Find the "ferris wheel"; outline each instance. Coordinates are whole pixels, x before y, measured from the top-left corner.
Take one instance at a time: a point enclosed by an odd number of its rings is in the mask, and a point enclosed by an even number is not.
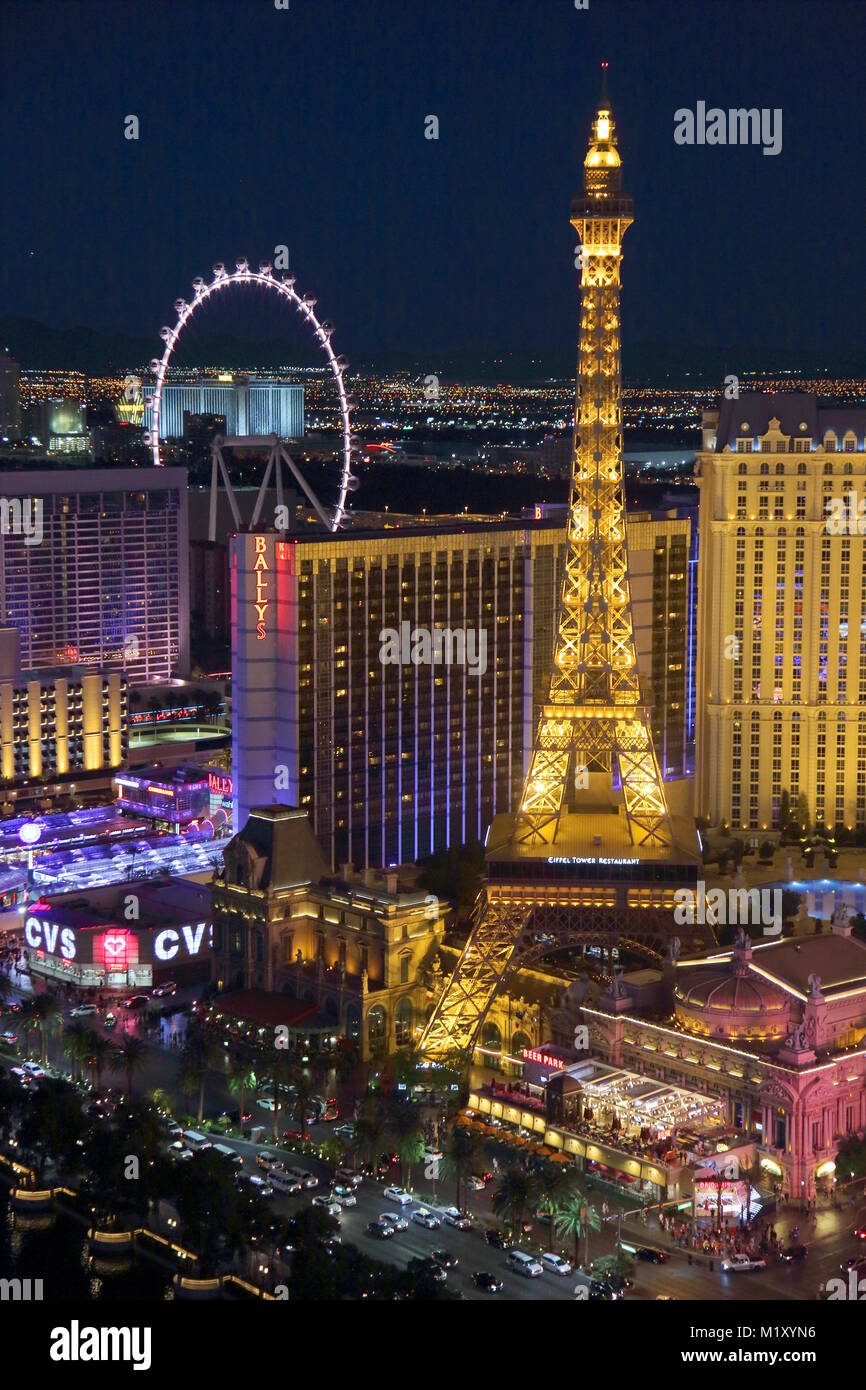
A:
[[[213,297],[222,295],[233,286],[259,285],[291,304],[312,330],[333,376],[338,398],[341,436],[339,450],[340,474],[336,504],[332,507],[324,507],[292,459],[281,449],[282,455],[317,512],[334,532],[340,527],[344,519],[348,493],[357,489],[360,480],[351,473],[352,456],[359,451],[351,439],[350,412],[357,403],[346,389],[344,375],[349,363],[344,356],[335,354],[331,342],[334,326],[328,321],[320,321],[314,311],[317,299],[310,295],[300,295],[295,289],[296,279],[292,275],[276,278],[271,263],[261,262],[258,272],[251,270],[246,259],[239,259],[233,273],[228,273],[223,263],[217,263],[213,269],[213,279],[209,282],[198,276],[192,282],[194,295],[191,300],[177,299],[174,304],[178,322],[159,331],[165,347],[162,357],[151,359],[150,369],[155,379],[153,392],[148,404],[151,412],[150,430],[145,434],[145,442],[151,448],[154,466],[163,466],[160,454],[159,425],[163,392],[172,355],[184,330],[201,306]]]

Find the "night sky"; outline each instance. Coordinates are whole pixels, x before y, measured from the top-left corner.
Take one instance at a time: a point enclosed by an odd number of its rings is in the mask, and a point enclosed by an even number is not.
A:
[[[4,0],[0,11],[0,120],[3,233],[0,314],[24,315],[60,328],[82,324],[106,332],[157,334],[193,277],[245,253],[253,265],[287,243],[298,284],[336,324],[335,345],[351,359],[371,352],[560,352],[576,345],[575,237],[568,220],[598,94],[600,60],[610,60],[610,94],[636,222],[624,242],[624,333],[634,339],[705,344],[754,343],[773,348],[866,348],[864,198],[866,4],[828,0],[590,0],[589,11],[576,11],[572,0],[293,0],[287,13],[262,0]],[[673,142],[674,111],[703,101],[709,106],[783,108],[783,148],[775,158],[754,147],[679,147]],[[126,115],[140,118],[139,142],[123,139]],[[428,114],[440,118],[439,141],[423,138]]]

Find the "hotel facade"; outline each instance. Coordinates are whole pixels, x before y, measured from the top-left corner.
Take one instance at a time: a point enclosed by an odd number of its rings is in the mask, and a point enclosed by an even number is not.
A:
[[[866,411],[822,407],[813,394],[746,394],[704,415],[704,441],[696,469],[700,488],[695,812],[714,826],[725,820],[735,829],[769,830],[777,826],[783,790],[794,804],[803,795],[814,823],[862,831],[866,825],[866,518],[858,518],[858,500],[866,497]]]
[[[558,614],[565,544],[564,529],[543,520],[344,533],[316,539],[281,539],[277,532],[237,535],[230,543],[233,709],[234,825],[242,826],[251,808],[282,800],[308,811],[316,838],[332,865],[351,861],[360,867],[396,865],[484,835],[495,814],[510,809],[520,795],[539,708],[545,697]],[[689,521],[641,515],[628,524],[638,659],[650,700],[655,741],[665,776],[683,778],[686,768],[686,716],[690,676],[687,650]],[[484,636],[485,663],[382,664],[382,632],[408,633],[446,629]]]

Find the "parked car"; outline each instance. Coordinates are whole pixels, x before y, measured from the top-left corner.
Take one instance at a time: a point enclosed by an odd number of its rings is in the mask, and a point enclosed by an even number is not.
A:
[[[256,1155],[255,1161],[257,1166],[267,1171],[272,1167],[281,1168],[285,1166],[276,1151],[268,1149],[262,1149]]]
[[[471,1226],[471,1217],[466,1213],[454,1207],[448,1207],[443,1214],[446,1223],[460,1230],[468,1230]]]
[[[668,1261],[668,1256],[662,1251],[654,1249],[650,1247],[643,1247],[636,1250],[636,1258],[641,1261],[648,1262],[655,1264],[662,1264]]]
[[[238,1173],[235,1177],[236,1184],[243,1190],[247,1186],[251,1188],[262,1196],[267,1197],[272,1196],[274,1192],[272,1185],[263,1178],[255,1174]]]
[[[572,1273],[573,1267],[571,1263],[562,1256],[553,1252],[544,1252],[541,1256],[541,1262],[544,1268],[558,1275],[568,1275]]]
[[[743,1254],[735,1254],[721,1261],[721,1269],[726,1272],[744,1272],[767,1267],[764,1259],[751,1259]]]
[[[486,1239],[489,1244],[497,1249],[506,1250],[512,1250],[514,1242],[512,1238],[505,1233],[496,1229],[486,1231]]]
[[[525,1277],[539,1277],[543,1272],[543,1266],[536,1257],[525,1252],[513,1249],[508,1255],[508,1264],[515,1271]]]
[[[493,1293],[500,1292],[503,1287],[503,1283],[502,1279],[487,1271],[479,1271],[472,1274],[472,1281],[476,1288],[489,1293]]]
[[[414,1200],[411,1194],[401,1187],[395,1186],[389,1186],[384,1189],[383,1195],[388,1199],[397,1202],[401,1207],[410,1203]]]
[[[83,1004],[75,1007],[70,1011],[70,1018],[90,1017],[98,1014],[99,1010],[95,1004]]]
[[[293,1167],[286,1170],[288,1174],[299,1182],[302,1188],[310,1190],[316,1188],[319,1183],[318,1178],[313,1174],[301,1168]]]
[[[193,1157],[193,1151],[185,1147],[182,1142],[178,1140],[169,1145],[168,1152],[170,1157],[176,1161],[185,1160],[191,1160]]]
[[[415,1224],[419,1224],[427,1229],[434,1230],[439,1229],[441,1224],[440,1219],[425,1208],[419,1208],[411,1214],[411,1219]]]

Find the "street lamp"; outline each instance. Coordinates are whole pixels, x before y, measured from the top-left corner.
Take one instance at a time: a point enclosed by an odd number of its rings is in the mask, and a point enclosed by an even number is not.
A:
[[[32,821],[23,823],[18,834],[19,841],[27,847],[28,889],[32,886],[33,863],[34,857],[34,848],[42,836],[42,826]]]

